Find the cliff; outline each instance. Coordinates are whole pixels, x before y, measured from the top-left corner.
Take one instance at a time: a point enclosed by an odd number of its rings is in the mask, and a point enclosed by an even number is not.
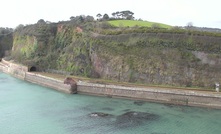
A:
[[[107,23],[99,22],[71,22],[65,22],[46,24],[37,24],[26,26],[16,30],[13,34],[13,45],[11,54],[11,58],[26,65],[34,66],[40,71],[45,71],[73,75],[78,75],[88,77],[93,77],[111,80],[140,83],[162,85],[182,86],[187,87],[198,87],[213,88],[215,82],[221,82],[221,36],[218,34],[177,29],[179,30],[136,28],[118,28],[109,26]]]
[[[5,57],[3,56],[9,55],[9,52],[12,48],[13,43],[11,42],[13,42],[13,38],[11,29],[0,28],[0,58]]]

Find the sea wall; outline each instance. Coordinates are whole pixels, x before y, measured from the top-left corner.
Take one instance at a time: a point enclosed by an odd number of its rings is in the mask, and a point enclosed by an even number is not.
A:
[[[77,84],[77,93],[99,95],[111,97],[119,97],[135,99],[166,103],[186,105],[191,106],[212,107],[221,109],[221,95],[219,92],[191,90],[177,89],[166,88],[152,87],[130,87],[106,84],[90,83],[86,82],[80,81]],[[7,73],[27,81],[34,83],[67,93],[74,93],[76,90],[71,87],[71,85],[64,84],[63,80],[60,80],[49,77],[44,76],[36,73],[28,72],[28,68],[24,66],[13,63],[8,62],[3,60],[0,64],[0,71]]]
[[[0,67],[2,71],[2,72],[10,74],[18,78],[23,79],[25,78],[25,72],[29,71],[28,70],[28,67],[22,65],[16,64],[12,62],[7,61],[6,62],[3,58],[1,62],[1,67]]]
[[[128,87],[112,85],[98,84],[89,83],[81,82],[82,83],[78,83],[78,93],[84,93],[89,94],[102,95],[112,97],[123,97],[150,101],[166,103],[184,105],[193,106],[208,107],[221,108],[221,95],[220,93],[204,91],[195,91],[191,90],[173,89],[162,88],[150,87],[141,88],[133,87]]]
[[[6,73],[8,73],[8,68],[5,64],[4,66],[0,61],[0,71]]]
[[[71,86],[71,85],[64,84],[64,82],[60,80],[55,79],[50,77],[48,77],[41,75],[33,73],[27,72],[26,73],[25,80],[30,82],[34,83],[47,87],[55,89],[62,92],[69,93],[74,93],[74,91]]]
[[[7,61],[6,62],[3,58],[1,63],[0,61],[0,71],[11,75],[23,80],[24,80],[37,84],[54,89],[60,91],[67,93],[74,93],[75,91],[71,86],[71,85],[64,84],[64,82],[60,80],[54,79],[50,77],[48,77],[38,74],[30,72],[28,72],[28,67],[14,63]]]

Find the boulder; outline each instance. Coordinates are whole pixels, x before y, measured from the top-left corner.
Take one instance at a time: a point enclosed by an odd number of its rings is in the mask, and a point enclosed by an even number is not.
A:
[[[77,93],[77,82],[73,79],[69,77],[67,77],[66,79],[65,77],[64,84],[70,85],[71,87],[71,89],[73,93]]]
[[[108,117],[112,116],[112,115],[105,113],[99,112],[95,112],[88,115],[91,117]]]

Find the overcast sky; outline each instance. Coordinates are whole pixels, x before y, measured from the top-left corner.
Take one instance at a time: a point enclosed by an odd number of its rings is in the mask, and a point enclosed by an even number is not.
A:
[[[9,27],[14,28],[20,24],[31,24],[36,23],[39,19],[43,19],[46,21],[56,22],[64,20],[69,20],[70,16],[85,15],[91,15],[95,17],[99,13],[103,14],[107,13],[110,17],[112,13],[118,11],[129,10],[135,13],[134,16],[137,20],[140,18],[144,20],[163,23],[175,26],[186,26],[187,22],[192,22],[194,26],[206,27],[221,28],[221,7],[220,9],[221,1],[219,0],[53,0],[35,0],[37,1],[29,0],[2,0],[0,10],[1,16],[0,23],[0,27]]]

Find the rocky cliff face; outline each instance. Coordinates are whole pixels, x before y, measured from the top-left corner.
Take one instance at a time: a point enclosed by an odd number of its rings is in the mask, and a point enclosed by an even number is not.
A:
[[[184,86],[191,87],[195,86],[212,88],[215,82],[221,82],[221,37],[215,37],[186,34],[154,33],[131,33],[116,35],[103,35],[96,33],[90,29],[97,29],[101,28],[97,24],[91,23],[76,24],[70,23],[60,23],[58,24],[50,24],[26,26],[22,30],[14,32],[13,41],[12,57],[23,64],[35,64],[40,70],[84,76],[89,77],[96,77],[113,80],[151,84],[165,85]]]
[[[12,48],[12,43],[13,39],[12,34],[8,34],[6,35],[0,35],[0,58],[5,57],[3,56],[9,55],[9,53]]]

